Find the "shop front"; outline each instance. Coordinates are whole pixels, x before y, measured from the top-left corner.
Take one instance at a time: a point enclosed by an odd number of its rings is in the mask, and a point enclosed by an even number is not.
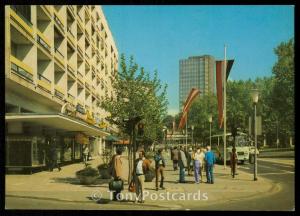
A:
[[[89,144],[90,150],[93,155],[97,150],[97,141],[103,137],[108,135],[108,133],[96,127],[74,118],[63,114],[55,114],[51,115],[43,114],[9,114],[5,116],[6,122],[6,135],[5,139],[6,153],[6,164],[5,164],[7,173],[31,173],[38,170],[46,170],[49,163],[49,148],[55,148],[57,156],[58,162],[63,165],[80,161],[82,158],[82,152],[84,144]]]

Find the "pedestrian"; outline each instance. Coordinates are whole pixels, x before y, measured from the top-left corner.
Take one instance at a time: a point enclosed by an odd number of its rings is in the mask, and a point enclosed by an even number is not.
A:
[[[87,163],[89,154],[89,150],[88,145],[85,145],[83,152],[83,158],[85,165],[86,167],[87,165]]]
[[[200,159],[199,157],[200,161],[200,171],[199,171],[201,179],[200,182],[203,182],[203,171],[206,170],[205,155],[206,152],[204,148],[201,148],[200,153]]]
[[[198,147],[196,152],[195,152],[193,156],[194,160],[194,169],[195,183],[200,184],[198,183],[202,182],[202,176],[200,173],[201,173],[201,163],[204,163],[200,161],[203,161],[203,151],[202,153],[200,147]],[[200,176],[201,178],[199,178]]]
[[[51,145],[50,143],[51,139],[47,137],[46,139],[45,152],[46,157],[45,160],[47,170],[50,171],[50,170],[52,166],[51,152],[50,149],[51,151],[50,145]]]
[[[231,168],[231,172],[232,178],[234,178],[236,174],[236,170],[238,159],[236,151],[236,148],[232,148],[232,151],[230,159]]]
[[[185,167],[187,167],[187,160],[184,152],[182,146],[180,146],[179,157],[178,163],[179,165],[180,170],[179,175],[179,183],[186,183],[185,178]]]
[[[172,151],[171,158],[171,159],[173,162],[173,167],[174,171],[178,170],[178,164],[179,152],[177,148],[177,147],[176,145]]]
[[[57,158],[56,143],[56,139],[55,137],[52,139],[52,143],[50,143],[50,158],[51,156],[50,162],[51,166],[50,164],[50,172],[52,172],[54,168],[56,168],[60,171],[61,171],[61,167],[60,166],[57,162]]]
[[[155,163],[156,182],[156,191],[158,191],[158,181],[159,175],[161,176],[160,187],[161,189],[165,189],[163,185],[164,181],[164,170],[166,163],[165,165],[165,160],[162,155],[162,149],[158,149],[158,151],[154,157]]]
[[[213,167],[216,161],[216,159],[214,154],[211,150],[211,146],[207,146],[207,151],[205,155],[206,166],[207,176],[207,183],[214,184]]]
[[[123,180],[122,175],[122,171],[123,167],[121,157],[122,153],[122,149],[121,148],[117,148],[116,150],[116,154],[112,157],[111,163],[112,167],[112,176],[115,182],[116,181]],[[117,190],[113,192],[113,200],[115,201],[120,200],[120,196],[121,190]]]
[[[193,150],[190,146],[188,153],[187,151],[187,157],[188,171],[188,175],[191,176],[192,176],[193,161]]]
[[[145,203],[143,202],[145,201],[143,196],[144,192],[144,187],[145,175],[150,169],[150,167],[151,161],[145,158],[145,154],[144,151],[140,151],[139,153],[139,157],[140,158],[136,159],[133,173],[134,175],[133,177],[135,181],[136,191],[136,200],[134,201],[137,201],[141,203]]]

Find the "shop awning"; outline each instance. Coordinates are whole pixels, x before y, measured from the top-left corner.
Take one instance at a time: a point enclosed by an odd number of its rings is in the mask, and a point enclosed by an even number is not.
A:
[[[58,129],[62,129],[66,131],[79,132],[81,132],[89,136],[101,136],[101,137],[110,135],[109,134],[109,133],[104,131],[101,129],[73,117],[68,116],[60,113],[56,114],[41,114],[25,113],[27,114],[21,113],[23,114],[6,114],[5,117],[6,122],[22,122],[35,123],[44,126],[46,126]]]
[[[119,141],[119,138],[115,136],[111,135],[110,135],[106,137],[105,140],[115,142]]]
[[[121,145],[121,144],[124,145],[129,145],[129,143],[130,145],[129,140],[120,140],[114,144]]]

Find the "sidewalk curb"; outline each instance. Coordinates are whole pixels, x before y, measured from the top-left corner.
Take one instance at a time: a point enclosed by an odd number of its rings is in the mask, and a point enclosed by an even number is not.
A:
[[[6,197],[18,198],[31,199],[43,200],[50,201],[66,202],[77,203],[90,203],[94,201],[97,204],[101,205],[99,202],[98,204],[96,200],[91,200],[83,201],[66,199],[56,198],[43,197],[33,196],[12,195],[6,195]],[[143,206],[148,207],[152,207],[173,209],[177,209],[182,208],[182,206],[176,205],[172,205],[168,204],[164,205],[158,205],[143,203],[142,205],[138,204],[131,203],[129,204]],[[114,203],[106,204],[103,205],[128,205],[128,202],[124,203],[120,202],[116,202],[112,201]]]

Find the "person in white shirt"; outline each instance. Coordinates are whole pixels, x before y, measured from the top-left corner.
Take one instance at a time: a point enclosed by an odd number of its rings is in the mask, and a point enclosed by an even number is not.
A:
[[[198,183],[202,182],[202,176],[201,174],[201,179],[199,179],[201,171],[201,161],[203,164],[203,151],[202,153],[200,147],[198,147],[196,152],[194,154],[194,169],[195,183],[200,184]]]

